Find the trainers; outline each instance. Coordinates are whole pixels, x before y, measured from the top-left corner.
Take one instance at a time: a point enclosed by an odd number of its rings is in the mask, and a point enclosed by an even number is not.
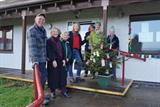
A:
[[[77,78],[75,79],[74,83],[83,82],[86,80],[79,77],[75,77]]]
[[[51,94],[51,98],[55,99],[56,98],[56,94],[52,92]]]
[[[66,98],[70,98],[72,97],[68,95],[67,92],[63,92],[62,95]]]
[[[44,105],[48,105],[49,104],[49,100],[48,99],[44,99],[43,104]]]
[[[72,83],[74,83],[75,79],[74,81],[74,78],[69,78],[69,82]]]
[[[84,77],[88,77],[87,73],[86,75],[85,73]]]
[[[86,79],[78,78],[79,83],[80,82],[84,82],[85,80]]]

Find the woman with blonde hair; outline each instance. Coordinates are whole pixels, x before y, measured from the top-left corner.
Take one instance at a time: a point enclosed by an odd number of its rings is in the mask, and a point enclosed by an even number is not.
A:
[[[63,96],[65,97],[69,97],[69,95],[67,93],[66,87],[67,81],[66,83],[67,74],[65,68],[65,59],[64,50],[59,37],[60,37],[60,30],[58,28],[54,27],[51,31],[51,36],[47,41],[47,56],[48,60],[47,64],[48,78],[48,85],[51,91],[51,97],[54,98],[55,98],[56,92],[55,94],[56,90],[56,89],[60,89]]]
[[[72,57],[74,61],[75,59],[77,66],[77,71],[76,78],[74,82],[76,83],[78,82],[82,82],[85,80],[81,78],[81,72],[83,64],[82,59],[81,48],[82,42],[81,35],[79,33],[80,29],[80,25],[79,23],[75,23],[74,22],[72,31],[69,32],[69,41],[72,53]],[[71,71],[69,72],[72,72],[72,68]],[[72,64],[73,66],[73,63]]]

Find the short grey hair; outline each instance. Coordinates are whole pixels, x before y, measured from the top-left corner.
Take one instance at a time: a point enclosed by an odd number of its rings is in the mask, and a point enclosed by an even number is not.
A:
[[[113,26],[112,25],[109,29],[109,31],[114,32],[115,32],[115,27]]]
[[[99,24],[97,25],[101,26],[101,22],[97,22],[94,24]]]

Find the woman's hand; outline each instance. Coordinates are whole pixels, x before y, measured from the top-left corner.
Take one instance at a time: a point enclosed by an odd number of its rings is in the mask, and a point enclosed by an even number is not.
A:
[[[66,61],[65,60],[61,61],[63,62],[63,66],[66,66]]]
[[[54,59],[53,63],[52,63],[54,68],[58,67],[57,66],[57,63]]]

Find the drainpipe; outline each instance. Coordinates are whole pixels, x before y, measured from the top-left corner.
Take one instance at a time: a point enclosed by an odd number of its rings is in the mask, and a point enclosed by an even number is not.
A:
[[[22,15],[22,53],[21,66],[21,73],[24,74],[25,74],[25,68],[26,56],[25,58],[26,54],[26,10],[23,10],[22,13],[21,17]]]

